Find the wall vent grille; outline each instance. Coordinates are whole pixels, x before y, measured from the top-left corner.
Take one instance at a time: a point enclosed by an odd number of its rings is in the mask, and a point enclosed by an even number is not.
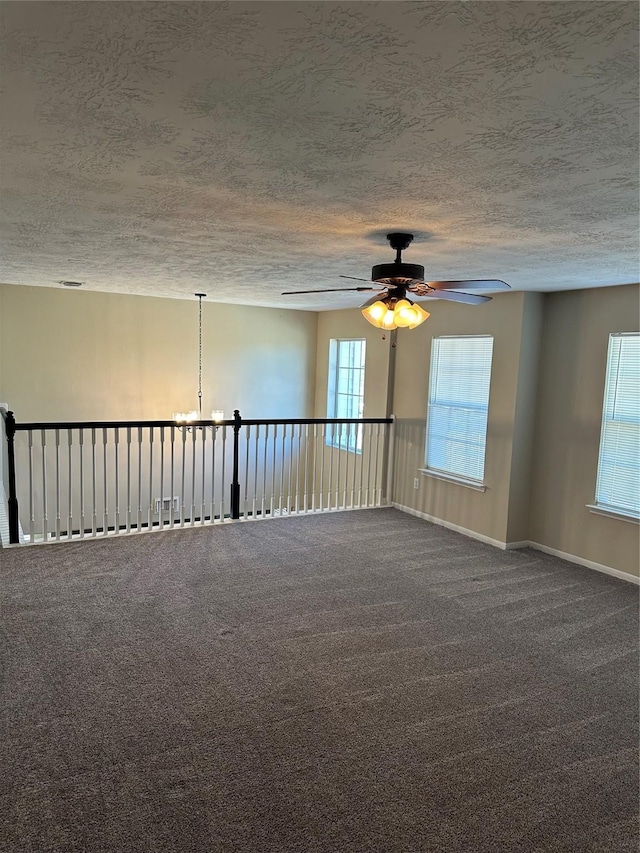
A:
[[[174,516],[180,513],[180,496],[174,496],[173,498],[169,497],[159,498],[155,500],[155,514],[160,514],[160,512],[170,512],[173,506]]]

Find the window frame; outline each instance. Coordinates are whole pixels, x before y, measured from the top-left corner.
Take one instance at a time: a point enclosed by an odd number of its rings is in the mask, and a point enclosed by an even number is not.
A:
[[[637,496],[630,494],[638,501],[634,507],[622,506],[602,500],[602,493],[604,489],[603,480],[607,477],[615,477],[615,469],[617,465],[617,456],[613,463],[614,472],[605,471],[606,454],[611,453],[610,443],[614,443],[614,453],[618,448],[618,438],[613,442],[610,436],[610,426],[618,424],[624,424],[632,429],[631,441],[640,447],[640,398],[634,416],[621,414],[617,417],[615,412],[617,389],[621,379],[620,373],[623,344],[624,338],[631,338],[639,342],[635,345],[640,347],[640,332],[611,332],[609,336],[607,349],[604,387],[603,392],[602,413],[597,461],[594,503],[586,505],[593,513],[610,516],[633,522],[640,523],[640,488]],[[625,468],[631,470],[633,476],[635,465],[620,465],[621,470]],[[617,351],[617,364],[613,364]],[[612,482],[610,489],[614,487]]]
[[[333,418],[338,419],[355,417],[362,418],[364,414],[364,399],[366,364],[366,337],[356,338],[330,338],[329,345],[328,378],[327,387],[327,418]],[[358,454],[362,453],[363,432],[361,424],[355,430],[351,428],[346,429],[341,425],[328,425],[325,437],[325,446]],[[360,366],[356,367],[341,360],[345,345],[356,343],[361,344],[360,357]],[[358,415],[338,415],[340,396],[353,400],[358,400]],[[341,375],[344,370],[350,371],[348,382],[348,388],[355,387],[353,372],[356,371],[361,375],[358,383],[361,393],[356,394],[349,390],[341,390]]]
[[[489,413],[493,367],[494,336],[490,334],[478,335],[452,335],[434,336],[432,340],[428,390],[424,458],[424,467],[419,469],[422,474],[438,479],[456,483],[482,492],[486,491],[485,478],[485,470]],[[479,461],[481,477],[477,478],[466,472],[448,467],[437,467],[430,463],[430,438],[432,437],[430,429],[434,412],[436,391],[438,380],[437,370],[438,366],[438,357],[437,350],[443,341],[471,341],[484,340],[490,343],[488,358],[488,369],[486,373],[486,401],[482,405],[452,406],[456,411],[480,411],[483,417],[482,457]]]

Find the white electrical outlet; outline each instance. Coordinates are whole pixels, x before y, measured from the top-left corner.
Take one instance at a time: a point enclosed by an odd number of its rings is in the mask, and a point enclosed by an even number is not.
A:
[[[416,477],[413,482],[414,488],[415,490],[419,489],[419,479],[420,478]]]

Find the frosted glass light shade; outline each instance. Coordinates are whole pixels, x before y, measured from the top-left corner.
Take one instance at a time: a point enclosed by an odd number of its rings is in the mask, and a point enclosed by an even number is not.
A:
[[[397,328],[396,317],[394,309],[390,306],[385,313],[384,317],[382,319],[380,327],[385,330],[393,330]]]
[[[187,412],[174,412],[171,417],[178,423],[188,423],[194,421],[198,419],[198,413],[195,409]]]
[[[416,318],[413,308],[414,306],[407,299],[401,299],[396,304],[394,309],[395,321],[398,327],[408,327]]]
[[[414,321],[408,325],[408,329],[414,329],[430,317],[430,313],[426,311],[419,305],[414,303],[411,307],[414,313],[415,317]]]
[[[367,321],[377,328],[382,328],[381,323],[388,309],[384,301],[378,300],[372,304],[364,307],[361,312]]]
[[[427,319],[431,315],[419,306],[406,299],[395,300],[394,298],[388,298],[384,300],[379,300],[370,305],[365,306],[361,311],[367,321],[377,328],[388,330],[405,327],[411,329],[415,328]]]

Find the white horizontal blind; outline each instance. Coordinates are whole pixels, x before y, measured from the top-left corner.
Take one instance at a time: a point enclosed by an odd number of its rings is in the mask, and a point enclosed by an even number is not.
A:
[[[483,480],[493,341],[491,336],[433,338],[432,345],[427,421],[426,468],[479,482]]]
[[[364,410],[364,383],[366,343],[365,339],[331,339],[330,346],[327,417],[343,419],[362,418]],[[360,427],[347,429],[338,425],[327,429],[327,444],[344,449],[360,452],[362,443],[362,431]]]
[[[610,334],[607,362],[607,366],[596,490],[596,505],[640,516],[640,333]]]

